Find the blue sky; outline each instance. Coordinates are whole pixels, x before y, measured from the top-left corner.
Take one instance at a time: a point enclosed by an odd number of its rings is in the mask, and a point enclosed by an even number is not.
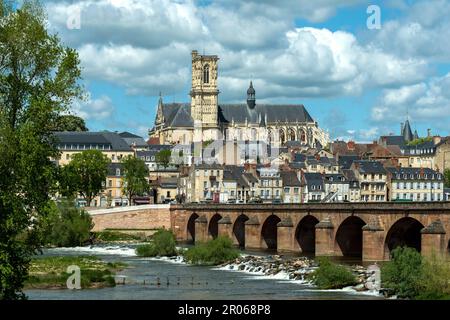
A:
[[[84,117],[90,130],[124,130],[144,135],[153,126],[158,95],[161,90],[165,102],[187,102],[190,85],[190,51],[195,49],[201,52],[219,55],[219,103],[244,102],[249,80],[253,79],[257,101],[275,103],[303,103],[322,128],[329,130],[332,138],[372,141],[379,136],[399,132],[400,124],[408,115],[413,127],[423,136],[430,127],[433,134],[450,135],[450,22],[450,1],[405,1],[319,0],[274,1],[264,0],[237,1],[151,0],[86,0],[58,1],[46,0],[49,26],[68,45],[78,49],[83,70],[83,83],[90,97],[87,101],[74,103],[73,112]],[[370,4],[379,6],[381,14],[381,28],[369,30],[365,24],[369,15],[365,11]],[[79,17],[80,29],[68,28],[67,20]]]

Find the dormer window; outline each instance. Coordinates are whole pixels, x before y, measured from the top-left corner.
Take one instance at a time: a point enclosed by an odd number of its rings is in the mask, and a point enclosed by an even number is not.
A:
[[[116,170],[116,176],[120,176],[120,170],[118,167]]]
[[[210,65],[206,64],[203,69],[203,83],[208,84],[209,82],[209,66]]]

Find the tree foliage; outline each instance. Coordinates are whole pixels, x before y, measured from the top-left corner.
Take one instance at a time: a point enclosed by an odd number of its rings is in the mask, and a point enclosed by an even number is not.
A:
[[[79,59],[76,51],[63,46],[58,37],[47,32],[43,8],[35,1],[24,1],[19,9],[10,1],[0,0],[0,178],[0,245],[0,298],[7,299],[24,298],[22,289],[29,265],[30,257],[39,246],[36,221],[47,212],[49,199],[48,195],[54,187],[55,167],[49,158],[59,156],[51,133],[52,124],[63,111],[67,110],[74,100],[82,97],[82,89],[78,83],[80,76]],[[18,236],[26,233],[26,237]]]
[[[66,184],[62,185],[62,189],[69,194],[74,190],[87,200],[88,207],[91,203],[92,199],[96,197],[103,188],[103,184],[106,180],[110,160],[101,151],[92,149],[94,150],[86,150],[80,153],[74,154],[70,163],[62,171],[62,175],[66,180]]]
[[[339,289],[348,286],[354,285],[357,283],[355,275],[347,267],[340,265],[336,264],[330,261],[330,259],[326,257],[319,258],[319,266],[311,275],[312,281],[318,288],[323,289]]]
[[[131,205],[132,196],[141,195],[149,191],[149,184],[146,179],[148,176],[148,169],[144,161],[136,157],[130,155],[122,159],[122,164],[124,188],[124,192],[127,196]]]
[[[223,263],[228,262],[235,259],[239,257],[239,251],[233,247],[233,244],[230,238],[222,236],[220,236],[215,239],[204,243],[197,244],[193,247],[189,248],[184,254],[186,261],[193,264],[202,265],[217,265]]]
[[[139,256],[149,257],[160,256],[173,256],[177,254],[175,236],[172,231],[163,229],[159,229],[152,237],[152,242],[148,244],[141,245],[136,248],[136,254]]]
[[[422,266],[422,258],[419,252],[412,248],[406,247],[398,247],[391,252],[391,260],[381,267],[381,279],[383,287],[388,288],[399,297],[408,298],[413,298],[419,294],[419,289],[418,284],[421,276]]]
[[[89,131],[84,120],[80,117],[73,115],[60,115],[53,124],[53,131]]]
[[[167,167],[170,162],[171,158],[171,151],[167,149],[166,149],[159,151],[156,155],[156,161],[157,163],[162,165],[165,167]]]
[[[90,216],[86,211],[75,207],[73,200],[64,199],[63,201],[57,204],[53,203],[51,211],[44,220],[43,227],[43,243],[60,247],[79,246],[86,244],[90,239],[90,232],[94,225]]]

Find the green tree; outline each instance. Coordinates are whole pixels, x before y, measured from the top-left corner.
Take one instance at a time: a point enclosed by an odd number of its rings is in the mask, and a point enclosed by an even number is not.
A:
[[[124,192],[127,196],[131,205],[132,196],[141,195],[149,191],[149,184],[146,179],[148,176],[148,169],[144,161],[136,157],[129,155],[122,160],[123,177],[124,187]]]
[[[450,188],[450,169],[446,169],[444,172],[445,186],[446,188]]]
[[[160,229],[152,236],[152,243],[148,244],[139,245],[136,249],[136,254],[139,256],[151,257],[158,256],[173,256],[177,254],[176,245],[176,241],[174,233],[170,230]]]
[[[49,244],[60,247],[79,246],[87,243],[90,239],[90,232],[94,225],[90,216],[86,211],[75,207],[73,199],[65,199],[56,205],[54,202],[50,212],[44,221],[45,221],[43,228],[43,240],[44,244]]]
[[[319,267],[310,275],[313,281],[316,286],[322,289],[337,289],[356,284],[357,282],[355,275],[347,267],[333,263],[328,257],[321,257],[319,260]]]
[[[157,163],[162,165],[165,167],[167,167],[170,162],[171,158],[171,151],[167,149],[159,151],[156,155],[156,161]]]
[[[28,272],[30,258],[40,246],[37,234],[40,218],[46,214],[49,206],[49,194],[54,188],[55,167],[49,158],[59,156],[51,130],[51,124],[73,103],[74,99],[82,98],[82,89],[78,83],[80,76],[79,60],[76,51],[63,46],[57,36],[49,34],[46,28],[46,18],[42,7],[36,1],[24,1],[20,8],[10,1],[0,0],[0,178],[0,245],[0,299],[16,299],[26,297],[22,292],[23,284]]]
[[[60,115],[56,120],[53,125],[53,130],[56,131],[89,131],[85,123],[84,119],[81,118],[77,116],[71,115]]]
[[[412,298],[418,295],[420,292],[418,284],[422,275],[422,258],[419,252],[413,248],[405,247],[398,247],[391,252],[391,260],[382,266],[381,271],[381,276],[382,286],[393,291],[392,292],[402,298]]]
[[[91,204],[92,199],[98,195],[103,188],[103,184],[106,180],[108,167],[110,161],[100,150],[86,150],[84,151],[73,155],[72,160],[67,166],[68,171],[67,176],[74,177],[73,180],[78,193],[86,199],[88,206]]]

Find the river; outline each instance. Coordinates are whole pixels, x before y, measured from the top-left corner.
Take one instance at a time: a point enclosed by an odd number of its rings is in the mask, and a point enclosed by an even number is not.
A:
[[[115,299],[148,300],[222,300],[226,299],[249,300],[258,300],[275,299],[279,300],[316,299],[350,300],[361,299],[381,299],[383,298],[372,293],[359,293],[351,289],[335,290],[318,290],[300,281],[290,280],[283,275],[265,276],[221,268],[188,265],[182,262],[168,259],[144,258],[135,256],[133,245],[115,246],[99,246],[68,248],[44,249],[44,255],[92,255],[97,256],[108,262],[120,261],[127,263],[129,267],[115,274],[125,276],[125,284],[110,288],[75,290],[62,289],[44,290],[29,290],[25,291],[29,299],[54,300],[92,300]],[[243,254],[263,255],[266,253],[243,252]]]

